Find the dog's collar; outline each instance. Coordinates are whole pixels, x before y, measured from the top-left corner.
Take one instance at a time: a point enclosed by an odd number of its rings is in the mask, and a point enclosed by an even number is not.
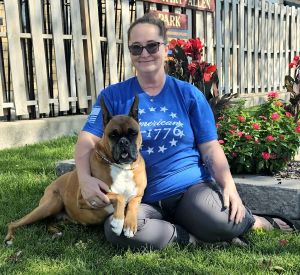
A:
[[[103,155],[98,151],[96,149],[95,151],[100,158],[101,158],[106,162],[109,164],[122,170],[134,170],[137,166],[137,165],[133,167],[127,168],[125,168],[118,164],[114,163],[109,160]]]

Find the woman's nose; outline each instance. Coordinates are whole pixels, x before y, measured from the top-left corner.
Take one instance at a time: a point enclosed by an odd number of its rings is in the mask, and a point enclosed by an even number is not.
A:
[[[149,56],[150,55],[146,49],[147,48],[143,48],[141,54],[139,55],[143,56],[141,55],[145,56]]]

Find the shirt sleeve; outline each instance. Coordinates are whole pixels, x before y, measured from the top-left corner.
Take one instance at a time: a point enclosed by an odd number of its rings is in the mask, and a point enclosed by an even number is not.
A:
[[[103,95],[107,107],[110,112],[111,112],[111,103],[108,96],[109,90],[109,89],[105,88],[107,89],[102,90],[100,94],[98,96],[95,104],[94,104],[92,109],[85,124],[82,129],[82,131],[85,131],[93,134],[99,137],[102,137],[103,133],[103,119],[102,112],[100,104],[100,100]]]
[[[192,86],[191,91],[189,103],[189,115],[195,138],[196,144],[199,144],[218,139],[217,130],[216,128],[214,116],[211,108],[202,92],[197,89],[196,87]]]
[[[101,137],[103,133],[103,122],[101,108],[99,103],[100,101],[100,95],[99,95],[96,102],[93,107],[91,113],[90,113],[86,122],[82,129],[82,130],[93,134],[99,137]]]

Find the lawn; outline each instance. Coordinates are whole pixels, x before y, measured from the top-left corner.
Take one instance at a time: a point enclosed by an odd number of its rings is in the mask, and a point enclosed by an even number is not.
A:
[[[181,247],[177,245],[170,246],[162,251],[143,251],[133,252],[129,250],[118,250],[107,243],[103,235],[103,230],[101,226],[85,227],[73,224],[62,225],[64,235],[60,238],[54,238],[46,229],[46,225],[44,221],[22,228],[16,231],[14,244],[9,247],[2,245],[0,249],[0,274],[159,274],[300,274],[300,236],[295,234],[284,234],[278,231],[270,232],[260,231],[252,232],[246,236],[253,244],[246,248],[231,246],[223,248],[210,247]],[[74,151],[75,137],[67,137],[48,142],[12,149],[0,150],[0,229],[2,240],[6,234],[6,223],[21,217],[35,207],[43,193],[44,188],[55,178],[55,161],[72,158]]]

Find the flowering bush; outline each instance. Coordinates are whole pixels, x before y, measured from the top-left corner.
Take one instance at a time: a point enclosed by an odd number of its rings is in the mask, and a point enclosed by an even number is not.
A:
[[[215,65],[202,60],[203,54],[203,50],[204,46],[200,39],[196,38],[197,39],[190,39],[186,41],[181,39],[175,39],[171,40],[169,44],[169,48],[170,52],[167,60],[167,64],[168,74],[169,74],[181,80],[184,80],[192,83],[202,91],[205,95],[208,101],[214,96],[218,96],[218,77],[217,70]],[[214,88],[212,93],[211,88]]]
[[[299,56],[295,56],[291,63],[289,64],[289,68],[295,68],[294,78],[293,78],[289,75],[285,76],[285,86],[287,90],[290,94],[290,103],[286,105],[285,109],[291,112],[295,117],[295,121],[297,121],[300,115],[300,58]]]
[[[244,110],[244,102],[241,101],[237,104],[229,108],[224,109],[221,116],[217,118],[217,125],[219,137],[219,142],[223,147],[233,173],[247,173],[274,174],[286,166],[287,162],[294,157],[300,145],[300,120],[295,122],[293,115],[285,110],[283,104],[278,98],[279,94],[274,91],[267,93],[268,100],[264,103],[255,109]]]

